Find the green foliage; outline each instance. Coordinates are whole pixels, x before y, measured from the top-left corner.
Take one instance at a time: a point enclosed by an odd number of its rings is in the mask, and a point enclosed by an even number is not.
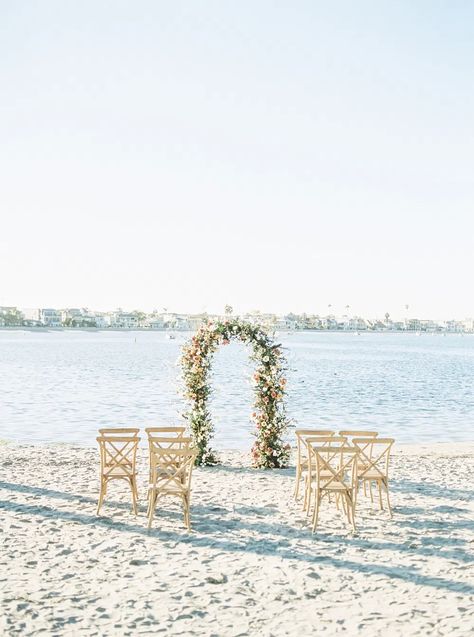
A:
[[[220,345],[228,345],[233,338],[252,346],[251,358],[255,361],[257,367],[253,378],[255,389],[255,410],[252,417],[256,425],[256,439],[252,449],[254,467],[263,468],[280,468],[288,465],[290,447],[281,440],[288,424],[283,402],[286,384],[284,373],[286,366],[280,345],[276,344],[263,327],[230,317],[223,321],[204,323],[190,341],[183,348],[181,363],[185,388],[185,395],[189,402],[190,408],[185,415],[189,423],[198,451],[197,464],[211,465],[216,463],[216,455],[209,445],[214,430],[208,406],[211,389],[209,384],[212,356]]]

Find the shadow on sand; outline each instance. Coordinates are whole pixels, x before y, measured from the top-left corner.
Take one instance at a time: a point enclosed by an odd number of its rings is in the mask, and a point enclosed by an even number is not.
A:
[[[474,595],[474,585],[424,574],[415,566],[408,567],[372,563],[368,560],[364,562],[356,562],[335,556],[316,553],[308,528],[300,529],[268,520],[275,514],[271,507],[259,507],[237,506],[230,510],[218,505],[210,506],[194,505],[192,509],[194,532],[188,533],[176,530],[168,531],[154,528],[148,531],[143,524],[123,522],[95,515],[96,500],[86,496],[37,487],[0,481],[0,489],[8,492],[63,500],[87,506],[91,512],[87,513],[63,510],[40,504],[25,504],[9,500],[0,500],[0,510],[12,512],[19,515],[33,516],[98,527],[119,532],[137,534],[163,541],[178,542],[230,552],[262,554],[274,554],[285,560],[295,560],[308,564],[326,564],[336,568],[371,575],[379,575],[416,584],[469,595]],[[460,547],[465,542],[458,538],[447,537],[448,532],[462,530],[474,531],[474,522],[460,517],[451,521],[428,519],[424,508],[407,506],[395,508],[394,529],[389,536],[396,535],[396,526],[413,528],[419,535],[403,542],[370,540],[357,536],[341,536],[320,532],[314,537],[319,542],[343,547],[352,546],[362,551],[392,551],[411,556],[436,556],[466,564],[474,564],[474,554]],[[241,529],[252,532],[264,537],[257,539],[235,535]],[[108,501],[108,508],[130,509],[129,504]],[[181,519],[181,514],[167,510],[165,516]],[[260,518],[257,523],[245,517],[251,514]],[[399,481],[399,488],[409,488],[410,484]],[[440,531],[443,535],[431,537],[432,531]],[[449,512],[461,514],[464,509]],[[437,507],[439,513],[443,513],[443,507]],[[160,524],[158,514],[154,524]],[[449,497],[444,490],[444,497]],[[297,540],[303,541],[298,546]]]

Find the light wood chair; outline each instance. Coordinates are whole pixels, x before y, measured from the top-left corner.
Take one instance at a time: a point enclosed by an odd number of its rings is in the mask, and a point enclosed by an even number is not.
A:
[[[296,475],[295,480],[294,499],[298,500],[299,497],[300,483],[303,473],[307,468],[308,460],[306,443],[305,442],[305,438],[309,437],[324,436],[332,436],[335,432],[330,430],[308,429],[295,429],[297,444]]]
[[[102,435],[96,438],[99,444],[100,458],[100,491],[97,509],[97,516],[99,513],[105,496],[107,492],[108,483],[112,480],[124,480],[129,483],[132,495],[132,510],[137,516],[137,506],[138,496],[136,474],[136,454],[140,438],[135,435],[118,435],[115,433],[111,435]]]
[[[115,435],[122,436],[126,436],[130,435],[133,436],[137,436],[140,430],[139,428],[134,428],[119,427],[115,428],[102,428],[98,430],[100,435],[110,436]]]
[[[160,426],[156,427],[151,427],[145,428],[145,432],[149,435],[158,436],[164,436],[169,437],[174,435],[177,436],[183,436],[185,432],[186,428],[185,426]]]
[[[148,442],[149,456],[149,480],[151,483],[152,477],[151,471],[152,465],[151,454],[154,449],[159,448],[165,449],[172,448],[182,449],[190,447],[193,443],[192,438],[183,436],[186,427],[155,427],[146,429]]]
[[[310,446],[316,444],[323,447],[330,446],[336,446],[341,447],[347,445],[347,440],[345,437],[332,435],[328,436],[319,435],[317,436],[309,436],[304,439],[306,450],[307,463],[303,469],[301,474],[304,480],[304,496],[303,509],[309,516],[311,509],[311,498],[312,494],[311,485],[310,471],[311,453]]]
[[[386,498],[390,517],[393,517],[389,495],[389,465],[391,449],[395,441],[391,438],[386,438],[362,437],[353,439],[353,443],[359,452],[359,466],[362,467],[359,471],[358,480],[364,483],[364,492],[366,493],[365,486],[368,482],[371,499],[373,503],[372,488],[372,482],[378,486],[380,509],[383,510],[382,490],[385,490]]]
[[[353,444],[352,443],[353,438],[372,438],[378,436],[378,432],[373,431],[357,430],[345,430],[343,431],[339,431],[339,435],[347,438],[349,443],[349,444]]]
[[[313,534],[317,528],[320,504],[325,494],[330,499],[330,494],[335,493],[336,507],[339,508],[339,500],[342,499],[343,510],[354,530],[356,530],[355,517],[358,484],[357,477],[357,469],[358,449],[353,446],[321,445],[317,441],[309,444],[310,459],[309,468],[309,487],[315,496],[312,520],[312,528]]]
[[[165,449],[159,446],[152,448],[151,456],[151,479],[149,487],[148,522],[148,528],[151,527],[157,502],[161,497],[169,495],[181,498],[183,505],[185,526],[190,530],[190,505],[192,472],[198,449],[169,447]]]
[[[378,436],[378,432],[373,431],[357,430],[345,430],[339,432],[339,435],[344,436],[348,439],[348,444],[353,444],[353,438],[373,438]],[[359,463],[358,470],[359,474],[366,468],[367,468],[363,461],[359,459]],[[367,496],[367,484],[368,483],[364,482],[364,495]],[[371,498],[373,502],[372,490],[369,488]]]

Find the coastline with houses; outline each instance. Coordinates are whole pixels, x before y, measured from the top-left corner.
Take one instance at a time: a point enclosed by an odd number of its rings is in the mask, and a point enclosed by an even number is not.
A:
[[[226,312],[222,314],[199,313],[193,314],[155,311],[148,313],[139,310],[127,311],[120,309],[104,312],[94,311],[87,308],[19,308],[15,306],[0,306],[0,329],[26,329],[119,330],[153,330],[194,331],[206,320],[220,320],[232,314],[232,308],[226,308]],[[474,318],[459,320],[455,319],[443,321],[407,317],[401,320],[393,320],[387,312],[383,319],[358,316],[327,314],[328,315],[291,313],[280,315],[270,313],[250,312],[239,316],[245,321],[262,324],[274,331],[336,331],[369,332],[458,333],[474,333]]]

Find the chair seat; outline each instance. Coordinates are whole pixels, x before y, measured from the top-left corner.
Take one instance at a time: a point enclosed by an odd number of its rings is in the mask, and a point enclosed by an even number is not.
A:
[[[118,466],[114,466],[111,470],[107,470],[104,474],[104,478],[108,478],[112,477],[117,478],[128,478],[133,477],[137,474]]]
[[[334,491],[340,491],[344,490],[345,491],[353,489],[350,484],[346,484],[342,482],[334,480],[330,482],[327,486],[323,483],[318,485],[321,490]],[[317,482],[312,482],[312,487],[315,488],[317,487]]]
[[[190,493],[190,490],[183,486],[182,488],[177,485],[163,488],[157,487],[150,484],[149,489],[150,491],[154,491],[159,494],[163,494],[176,495],[186,494]]]
[[[379,472],[377,471],[369,471],[371,470],[364,472],[363,475],[359,475],[359,479],[376,480],[382,480],[386,478]]]
[[[323,477],[330,477],[334,474],[327,470],[323,470],[319,472],[319,475]],[[306,476],[305,477],[308,475],[308,471],[307,470],[302,472],[302,476]]]

